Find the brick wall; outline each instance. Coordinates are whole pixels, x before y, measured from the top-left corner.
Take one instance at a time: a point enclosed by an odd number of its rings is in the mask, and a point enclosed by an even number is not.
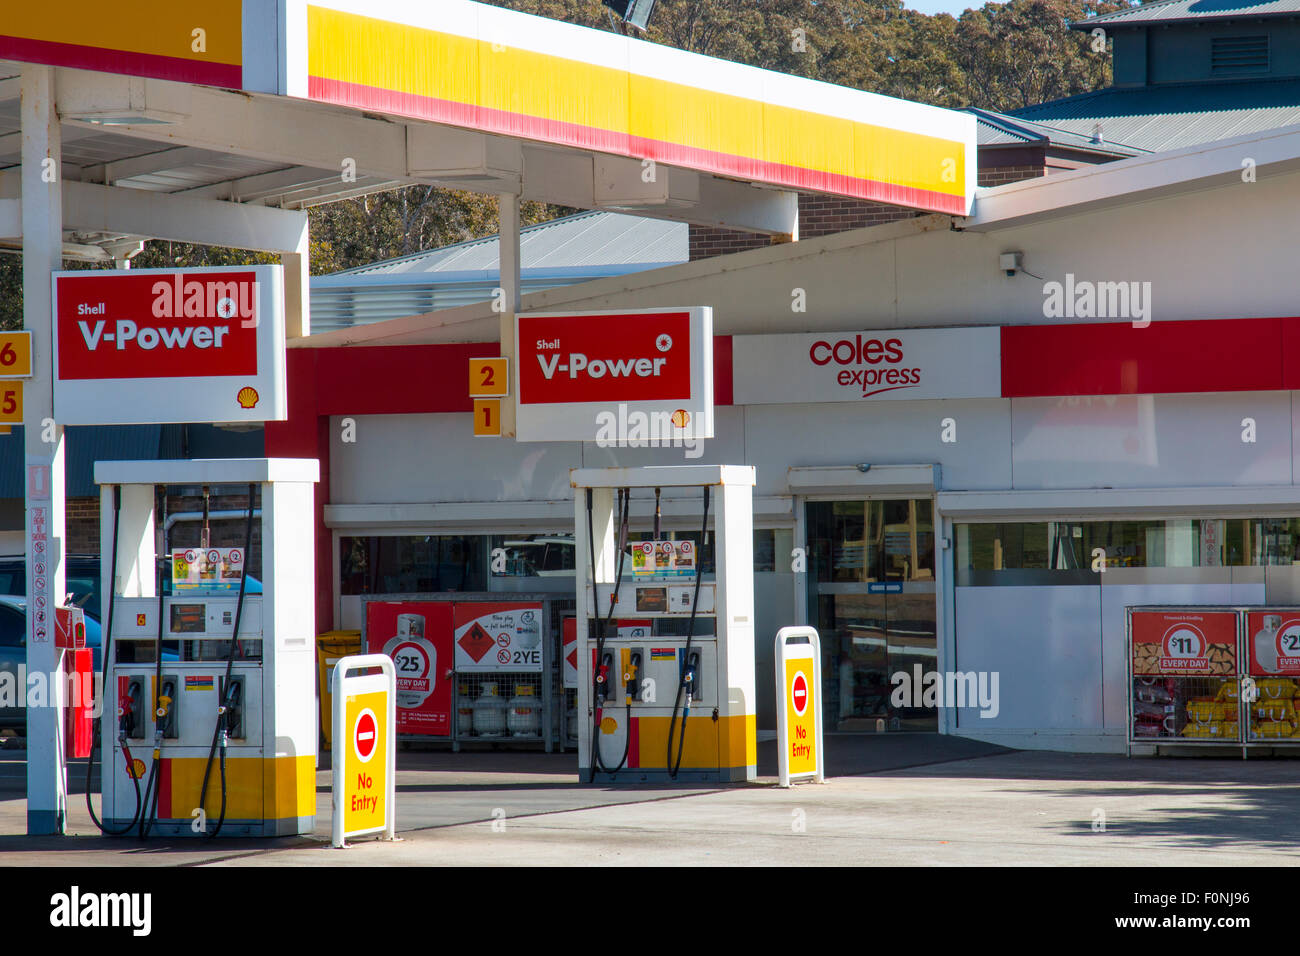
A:
[[[98,555],[100,551],[99,544],[99,499],[95,497],[77,498],[70,497],[66,499],[65,520],[67,547],[69,553]]]
[[[689,245],[689,260],[694,261],[764,247],[770,245],[770,237],[764,235],[690,224],[688,229]]]
[[[801,240],[911,218],[926,214],[913,209],[881,203],[824,195],[799,194],[799,230]],[[769,236],[704,226],[690,225],[689,230],[689,256],[692,261],[764,247],[770,244]],[[1050,169],[1044,165],[1012,165],[978,170],[978,186],[989,187],[1048,175]]]
[[[99,499],[95,497],[81,498],[68,498],[66,506],[66,529],[69,553],[100,555]],[[214,548],[243,547],[246,522],[242,516],[234,519],[226,518],[214,520],[210,523],[210,543]],[[184,521],[173,525],[170,543],[173,548],[196,546],[200,540],[201,521]],[[202,511],[202,497],[197,495],[190,496],[170,495],[167,504],[168,514]],[[246,498],[240,495],[212,496],[209,510],[243,510],[246,506]],[[260,577],[261,559],[260,546],[261,522],[255,518],[253,529],[253,543],[250,567],[254,576]]]
[[[832,196],[799,194],[799,230],[801,240],[913,217],[924,214],[913,209],[874,202]],[[764,247],[770,244],[769,236],[704,226],[690,225],[689,230],[689,255],[691,261]]]
[[[1023,165],[1021,166],[1009,166],[980,169],[978,173],[977,185],[981,187],[991,187],[1043,176],[1048,174],[1048,167],[1041,165]]]

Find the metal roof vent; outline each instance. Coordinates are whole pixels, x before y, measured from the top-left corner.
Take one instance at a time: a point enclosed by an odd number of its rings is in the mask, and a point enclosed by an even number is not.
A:
[[[1105,141],[1104,139],[1103,128],[1101,123],[1094,124],[1091,139],[1091,143],[1095,145],[1103,145]]]
[[[1230,76],[1265,73],[1269,72],[1269,35],[1255,35],[1253,36],[1221,37],[1211,38],[1211,76]]]

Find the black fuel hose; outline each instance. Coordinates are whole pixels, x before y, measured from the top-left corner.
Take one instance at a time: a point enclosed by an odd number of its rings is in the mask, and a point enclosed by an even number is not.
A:
[[[142,809],[142,798],[138,776],[134,772],[133,762],[121,725],[119,741],[126,763],[127,771],[134,783],[136,802],[135,814],[124,828],[116,829],[105,826],[95,812],[91,796],[93,772],[103,717],[102,712],[94,727],[90,753],[86,765],[85,798],[88,811],[96,827],[106,835],[120,836],[129,833],[136,825]],[[111,658],[114,610],[113,590],[116,586],[116,577],[121,499],[121,486],[115,484],[112,541],[106,626],[101,644],[101,695],[105,694],[108,686],[109,663]]]
[[[139,835],[141,839],[146,839],[156,819],[161,784],[158,779],[163,733],[163,717],[159,705],[162,694],[162,660],[165,604],[163,584],[164,576],[163,572],[164,562],[168,560],[165,524],[166,496],[166,486],[162,486],[161,496],[155,491],[155,514],[161,516],[162,554],[155,556],[155,583],[158,599],[158,611],[157,634],[155,646],[155,679],[153,699],[153,711],[155,722],[155,744],[139,822]]]
[[[222,686],[222,696],[204,775],[199,804],[200,809],[204,808],[214,757],[219,747],[220,758],[221,810],[215,829],[206,836],[213,839],[220,833],[226,816],[227,800],[226,752],[228,732],[227,715],[234,696],[232,680],[233,660],[238,641],[245,598],[252,538],[256,484],[248,483],[248,504],[244,550],[244,566],[241,573],[236,608],[226,661],[225,677]]]
[[[621,541],[616,549],[617,568],[614,591],[612,595],[608,615],[603,618],[597,606],[596,564],[595,559],[592,492],[589,487],[586,498],[589,538],[589,552],[592,586],[592,603],[597,625],[596,669],[592,676],[593,708],[599,692],[599,668],[603,659],[607,630],[612,621],[622,577],[624,545]],[[590,739],[592,762],[589,771],[589,783],[593,783],[597,769],[609,772],[600,757],[597,712],[593,709]],[[630,495],[630,489],[619,489],[620,539],[626,532]],[[625,747],[624,763],[628,755]]]
[[[702,528],[696,559],[696,585],[694,590],[686,644],[683,654],[678,686],[667,739],[666,768],[671,779],[676,779],[682,760],[686,730],[686,717],[689,713],[689,703],[682,719],[675,766],[673,762],[672,742],[683,694],[686,687],[688,673],[695,674],[691,670],[690,659],[699,597],[703,576],[703,557],[710,503],[710,486],[705,485],[703,489],[704,502]],[[715,577],[716,573],[716,557],[715,553]]]

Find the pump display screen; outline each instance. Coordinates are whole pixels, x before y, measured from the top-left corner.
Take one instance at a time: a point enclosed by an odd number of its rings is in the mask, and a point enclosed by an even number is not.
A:
[[[637,588],[635,604],[637,612],[664,612],[668,610],[667,593],[667,588]]]
[[[170,632],[174,634],[186,634],[203,633],[206,629],[206,604],[180,604],[172,603],[170,610]]]

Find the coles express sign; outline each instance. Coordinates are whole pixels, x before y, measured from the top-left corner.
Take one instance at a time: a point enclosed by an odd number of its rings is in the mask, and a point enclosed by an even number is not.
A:
[[[711,308],[693,308],[623,311],[615,313],[521,314],[516,318],[517,368],[516,436],[520,440],[589,441],[599,439],[601,413],[657,415],[664,419],[689,424],[691,438],[713,438],[713,365]]]
[[[999,397],[1001,393],[1001,355],[1000,330],[994,326],[959,328],[734,336],[733,341],[734,401],[738,404],[846,402],[913,399]]]
[[[107,424],[284,420],[286,416],[284,386],[284,328],[281,266],[202,269],[58,272],[53,277],[55,333],[55,415],[64,424]]]

